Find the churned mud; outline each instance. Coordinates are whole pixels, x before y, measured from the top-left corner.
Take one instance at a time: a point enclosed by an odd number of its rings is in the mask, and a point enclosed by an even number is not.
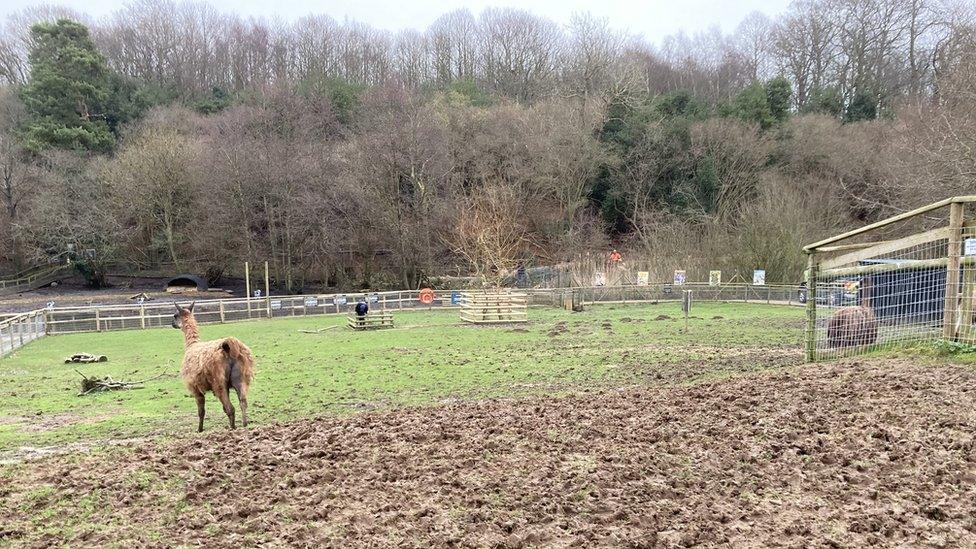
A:
[[[0,545],[167,546],[183,544],[215,546],[470,547],[678,547],[682,546],[805,547],[927,546],[974,547],[976,540],[976,371],[962,366],[919,366],[907,361],[875,360],[794,367],[691,385],[643,387],[556,398],[449,403],[438,406],[317,419],[231,432],[215,428],[203,434],[69,458],[57,456],[0,470]]]

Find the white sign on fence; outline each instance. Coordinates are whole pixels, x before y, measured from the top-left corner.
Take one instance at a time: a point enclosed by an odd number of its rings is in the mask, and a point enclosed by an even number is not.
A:
[[[318,305],[318,299],[316,298],[306,298],[304,302],[305,307],[317,307]]]
[[[272,310],[277,310],[281,309],[283,303],[279,300],[271,300],[270,305]]]
[[[976,255],[976,238],[967,238],[965,240],[964,251],[964,255],[968,256],[972,255]]]
[[[334,297],[333,301],[334,305],[340,306],[341,305],[345,305],[347,302],[347,297],[344,295],[340,295],[342,296],[338,296]]]
[[[681,285],[685,284],[686,280],[686,270],[675,270],[673,280],[674,285]]]
[[[647,286],[649,282],[649,271],[637,271],[637,286]]]
[[[765,270],[759,269],[754,270],[753,281],[753,285],[765,285],[766,275]]]

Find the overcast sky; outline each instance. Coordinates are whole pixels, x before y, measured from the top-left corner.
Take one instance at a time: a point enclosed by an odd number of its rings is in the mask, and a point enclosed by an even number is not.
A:
[[[211,0],[211,4],[226,12],[234,12],[246,16],[293,19],[311,13],[324,13],[341,20],[346,17],[367,23],[375,27],[393,30],[408,28],[423,30],[440,15],[465,6],[477,15],[484,7],[519,7],[550,18],[559,23],[566,23],[573,12],[587,12],[608,18],[613,27],[642,35],[653,43],[663,36],[683,30],[690,34],[717,25],[725,32],[730,32],[751,11],[760,11],[772,17],[786,9],[790,0],[534,0],[517,1],[505,0],[470,1],[454,0],[287,0],[280,2],[265,0]],[[0,0],[0,15],[4,16],[32,5],[46,3],[65,5],[96,19],[110,13],[126,2],[109,0],[69,0],[42,2],[27,0]]]

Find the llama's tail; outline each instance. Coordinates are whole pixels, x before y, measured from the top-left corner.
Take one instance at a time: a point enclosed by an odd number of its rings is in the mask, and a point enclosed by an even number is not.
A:
[[[250,384],[254,374],[255,366],[255,362],[252,354],[249,348],[241,341],[232,337],[224,339],[221,343],[221,349],[230,360],[228,364],[228,373],[229,377],[234,377],[239,376],[245,385]]]

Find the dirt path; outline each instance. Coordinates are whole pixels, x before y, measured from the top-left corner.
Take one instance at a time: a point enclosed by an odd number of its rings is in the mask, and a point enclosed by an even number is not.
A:
[[[466,403],[317,420],[231,432],[222,430],[71,459],[60,458],[19,465],[5,472],[8,482],[0,482],[0,544],[48,546],[52,544],[99,545],[124,539],[131,546],[202,544],[210,546],[478,546],[749,547],[976,546],[976,373],[972,368],[879,361],[808,366],[689,386],[630,389],[556,399]]]

